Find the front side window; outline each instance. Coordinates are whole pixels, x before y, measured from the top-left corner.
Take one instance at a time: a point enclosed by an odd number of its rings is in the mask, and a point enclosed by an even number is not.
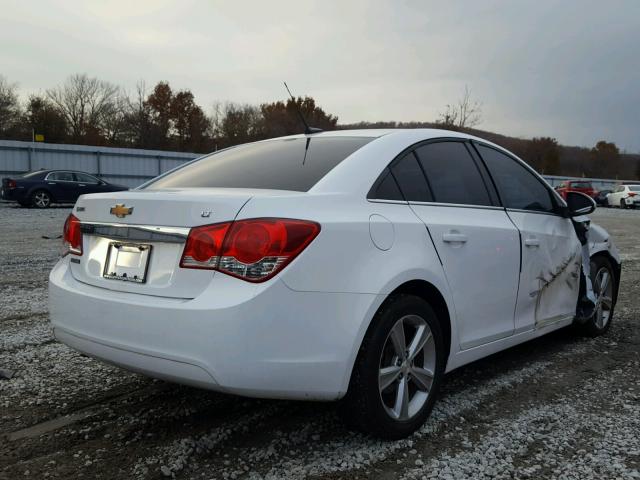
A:
[[[148,183],[143,189],[183,188],[198,187],[245,188],[307,191],[331,170],[351,154],[374,139],[370,137],[305,137],[281,139],[237,146],[202,158]]]
[[[440,203],[479,205],[488,206],[492,205],[486,186],[474,160],[462,142],[439,142],[437,143],[430,143],[417,148],[416,152],[427,178],[428,183],[433,193],[434,201]]]
[[[514,159],[492,148],[481,145],[476,146],[495,182],[504,206],[508,208],[552,213],[555,209],[548,189],[539,179]]]

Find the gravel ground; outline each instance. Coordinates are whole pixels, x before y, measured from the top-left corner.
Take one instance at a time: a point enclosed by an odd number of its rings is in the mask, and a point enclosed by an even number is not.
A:
[[[17,208],[0,202],[0,367],[17,372],[11,380],[0,380],[0,478],[93,478],[296,479],[305,478],[354,479],[358,478],[413,479],[555,478],[560,479],[640,478],[640,335],[638,327],[640,312],[640,212],[600,209],[591,217],[611,232],[624,257],[623,277],[614,323],[607,336],[591,340],[566,329],[471,364],[449,374],[430,420],[411,438],[395,442],[382,442],[347,431],[338,420],[334,404],[254,400],[223,395],[155,381],[105,365],[76,353],[52,339],[47,317],[47,274],[58,257],[61,226],[70,208],[57,208],[44,211]]]

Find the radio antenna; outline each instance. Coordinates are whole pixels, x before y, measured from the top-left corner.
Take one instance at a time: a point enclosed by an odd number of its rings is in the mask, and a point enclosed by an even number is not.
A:
[[[295,98],[292,94],[286,82],[283,82],[286,89],[289,95],[292,100],[297,112],[299,117],[305,128],[304,133],[307,135],[318,133],[322,132],[323,130],[319,128],[311,127],[308,124],[301,111]]]

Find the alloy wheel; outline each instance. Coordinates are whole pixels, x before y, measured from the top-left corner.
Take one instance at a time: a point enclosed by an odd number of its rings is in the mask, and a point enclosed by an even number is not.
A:
[[[418,414],[427,401],[434,380],[436,364],[436,351],[435,340],[428,324],[422,317],[415,315],[407,315],[398,320],[389,333],[382,350],[379,367],[378,382],[380,397],[385,410],[390,417],[396,420],[406,421]]]
[[[596,274],[595,279],[593,283],[593,287],[597,297],[596,307],[594,321],[598,329],[603,329],[608,323],[610,318],[613,305],[613,284],[611,271],[605,267],[600,267]]]
[[[34,196],[34,204],[39,208],[45,208],[49,206],[50,204],[50,196],[45,192],[37,192]]]

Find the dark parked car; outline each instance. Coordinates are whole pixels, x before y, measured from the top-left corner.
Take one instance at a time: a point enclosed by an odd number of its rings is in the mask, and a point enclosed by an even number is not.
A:
[[[613,190],[602,190],[598,192],[598,193],[594,198],[595,202],[600,206],[609,206],[607,200],[607,195],[613,192],[611,191]]]
[[[1,199],[15,201],[24,206],[33,206],[39,208],[47,208],[53,203],[74,203],[80,195],[91,193],[110,192],[128,190],[129,188],[125,186],[108,183],[89,174],[82,172],[66,170],[39,170],[16,177],[2,179]]]

